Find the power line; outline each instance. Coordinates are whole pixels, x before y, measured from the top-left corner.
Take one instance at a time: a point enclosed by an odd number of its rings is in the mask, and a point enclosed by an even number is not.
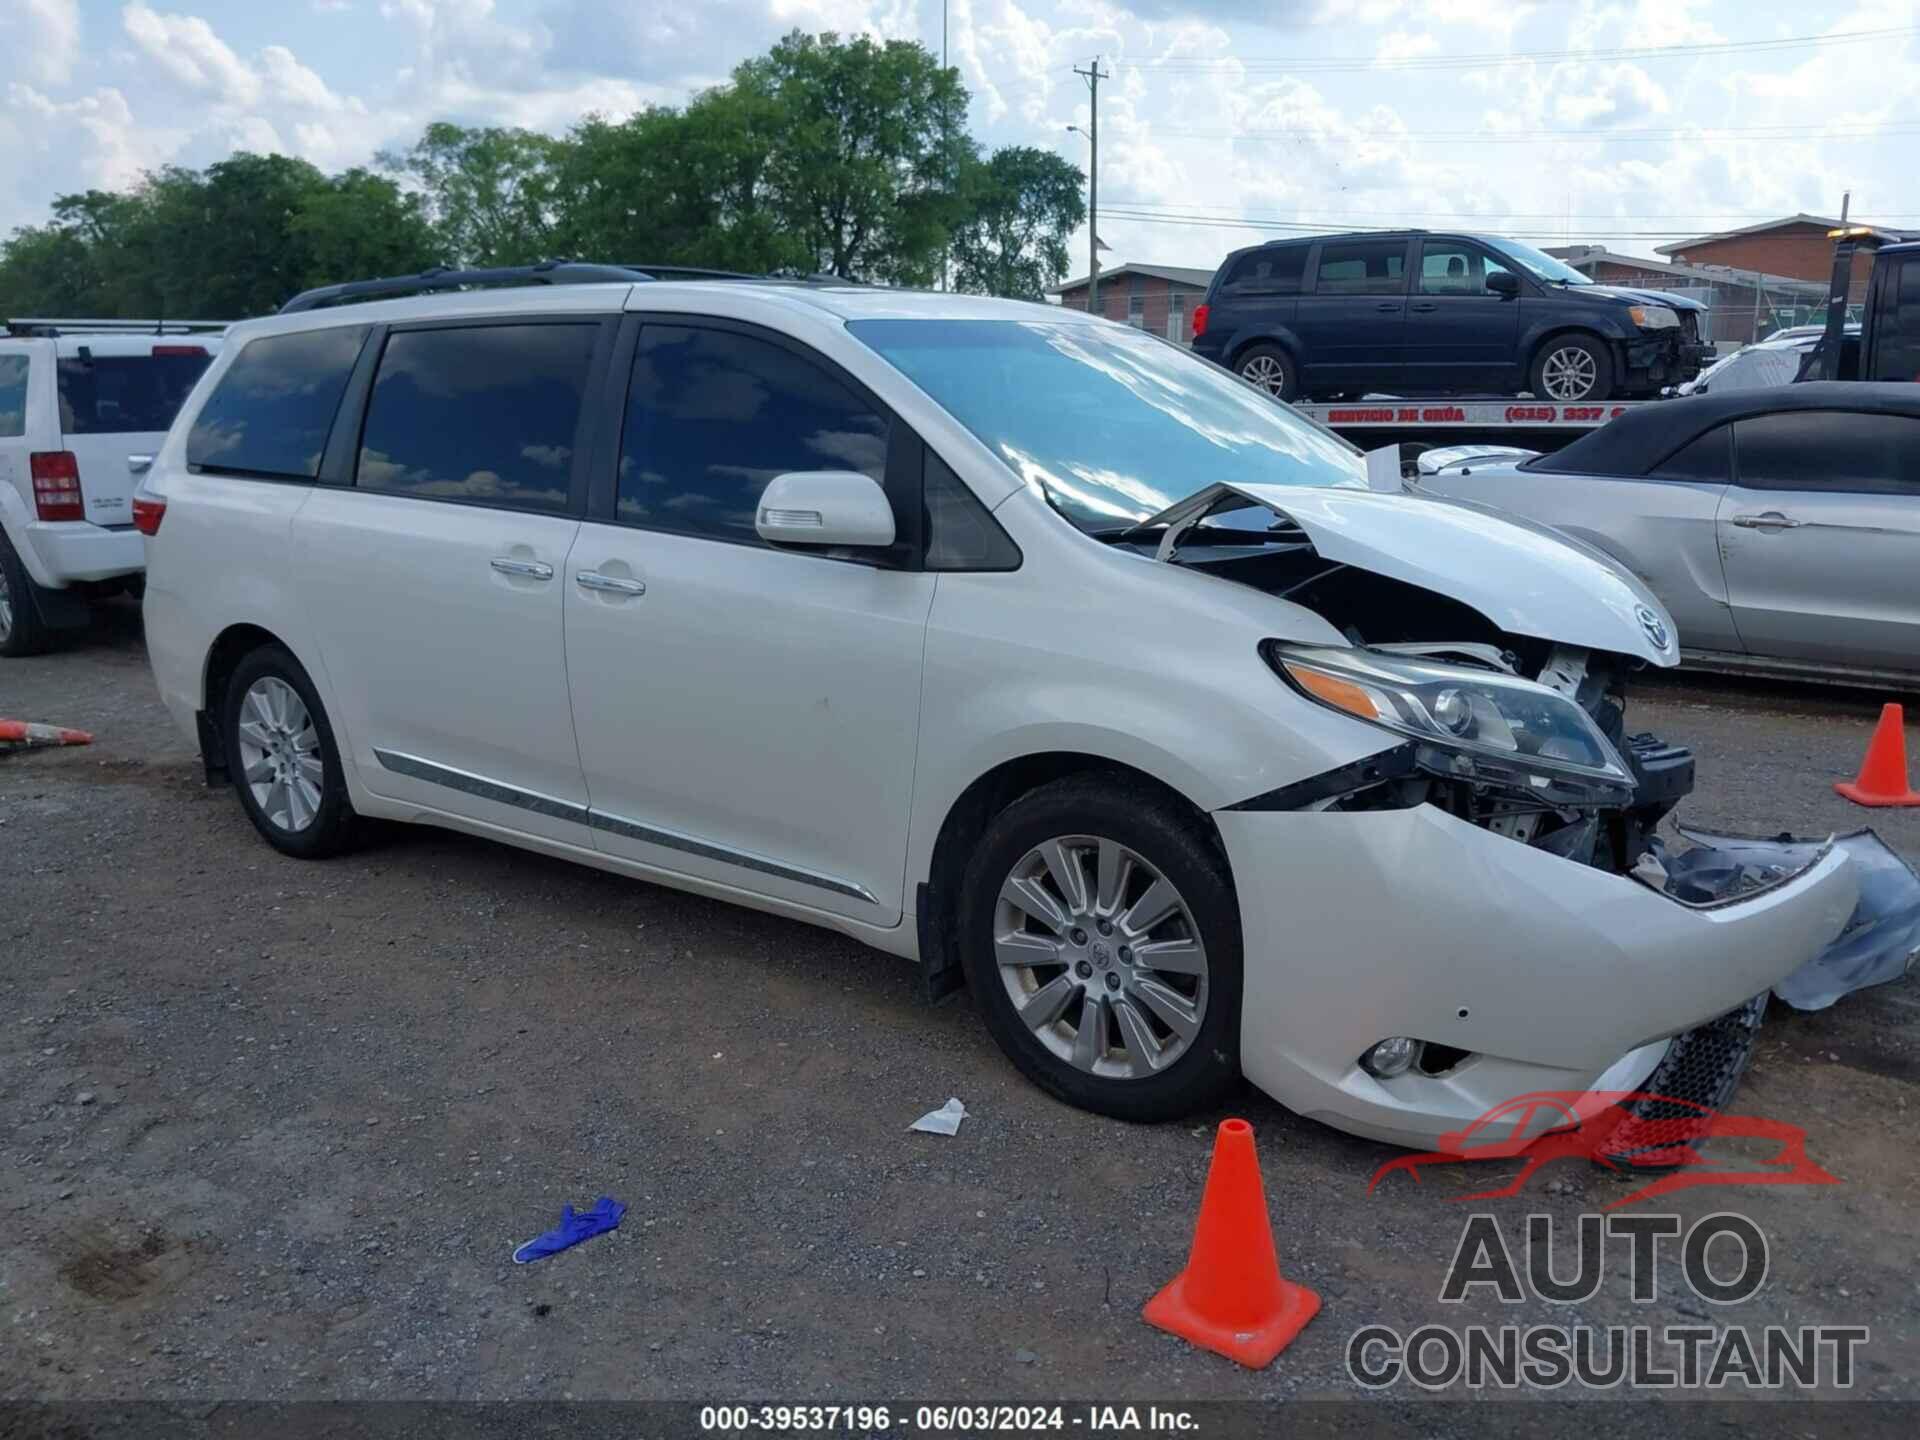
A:
[[[1137,223],[1220,228],[1234,228],[1285,233],[1318,234],[1330,231],[1355,230],[1397,231],[1409,228],[1403,225],[1354,226],[1320,221],[1271,219],[1241,215],[1212,215],[1196,213],[1156,213],[1136,207],[1109,206],[1105,213],[1109,219]],[[1612,229],[1603,222],[1589,226],[1610,238],[1677,241],[1699,237],[1694,230],[1633,231]],[[1501,232],[1506,239],[1565,240],[1565,226],[1549,230],[1510,230]],[[1757,234],[1741,238],[1756,244],[1805,243],[1805,236],[1773,236]],[[1454,217],[1469,223],[1482,217]]]
[[[1902,121],[1871,127],[1863,124],[1843,127],[1643,127],[1615,130],[1593,129],[1545,129],[1506,131],[1365,129],[1340,132],[1309,128],[1225,130],[1154,126],[1152,135],[1167,138],[1247,140],[1298,138],[1336,141],[1367,140],[1455,146],[1484,144],[1517,145],[1559,141],[1611,144],[1671,143],[1684,140],[1736,139],[1753,141],[1878,140],[1920,135],[1920,122]]]
[[[1291,74],[1429,70],[1496,67],[1535,62],[1590,62],[1635,59],[1651,60],[1817,48],[1890,40],[1920,33],[1920,26],[1900,26],[1867,30],[1738,41],[1699,42],[1664,46],[1552,50],[1388,57],[1224,57],[1168,56],[1150,60],[1114,62],[1117,68],[1168,74],[1211,74],[1223,69]]]

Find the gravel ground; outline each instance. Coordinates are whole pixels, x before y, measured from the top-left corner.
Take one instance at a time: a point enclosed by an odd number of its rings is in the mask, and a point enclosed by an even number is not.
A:
[[[393,827],[356,855],[321,865],[282,859],[257,839],[230,794],[208,791],[153,695],[133,609],[120,607],[63,654],[0,664],[0,713],[96,730],[94,747],[0,758],[0,1151],[0,1400],[170,1398],[1222,1399],[1351,1396],[1346,1338],[1367,1323],[1680,1323],[1706,1315],[1669,1263],[1654,1306],[1629,1303],[1622,1251],[1599,1298],[1573,1307],[1437,1301],[1466,1210],[1447,1201],[1487,1185],[1486,1171],[1457,1166],[1367,1195],[1368,1176],[1395,1152],[1292,1117],[1249,1091],[1230,1110],[1253,1121],[1287,1273],[1321,1291],[1325,1310],[1274,1367],[1248,1373],[1144,1326],[1138,1307],[1182,1265],[1217,1120],[1135,1128],[1068,1110],[1027,1086],[997,1054],[966,997],[926,1009],[909,966],[828,933],[448,833]],[[1772,1241],[1766,1289],[1723,1323],[1866,1323],[1872,1331],[1856,1393],[1920,1400],[1920,1215],[1912,1108],[1920,1079],[1920,995],[1909,979],[1808,1017],[1774,1010],[1736,1109],[1798,1124],[1840,1186],[1692,1190],[1657,1205],[1691,1218],[1732,1207],[1758,1221]],[[1828,782],[1856,768],[1876,703],[1847,693],[1688,680],[1648,685],[1629,719],[1697,750],[1703,777],[1690,819],[1745,831],[1875,828],[1920,863],[1920,810],[1866,815],[1833,797]],[[1626,1193],[1597,1171],[1566,1165],[1495,1209],[1513,1232],[1530,1209],[1570,1221]],[[534,1267],[509,1264],[512,1247],[603,1192],[631,1206],[621,1230]],[[955,1094],[973,1115],[954,1139],[906,1133],[908,1123]]]

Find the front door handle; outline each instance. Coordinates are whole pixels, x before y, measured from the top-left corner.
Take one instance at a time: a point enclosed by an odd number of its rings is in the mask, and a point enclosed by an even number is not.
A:
[[[1436,303],[1430,302],[1422,302],[1414,304],[1410,307],[1413,312],[1418,313],[1426,313],[1435,311],[1438,307]]]
[[[592,571],[581,571],[576,576],[576,583],[585,590],[624,596],[638,596],[646,594],[646,584],[641,580],[607,575]]]
[[[1743,528],[1771,531],[1800,527],[1804,522],[1790,518],[1778,511],[1769,511],[1756,514],[1742,514],[1733,516],[1731,524]]]
[[[553,567],[545,563],[509,557],[494,557],[490,562],[492,569],[508,576],[544,581],[552,580],[554,573]]]

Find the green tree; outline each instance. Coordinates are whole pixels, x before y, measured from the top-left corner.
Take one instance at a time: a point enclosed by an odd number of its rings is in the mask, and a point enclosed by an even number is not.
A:
[[[402,192],[393,179],[356,167],[331,178],[308,195],[293,220],[292,231],[304,268],[302,288],[360,278],[415,273],[438,262],[437,239],[426,216],[424,196]]]
[[[684,111],[652,106],[618,123],[594,116],[577,126],[563,145],[558,165],[556,251],[569,257],[618,263],[676,264],[757,272],[810,266],[812,255],[802,241],[784,228],[765,198],[766,174],[775,140],[775,107],[763,96],[722,87],[699,96]]]
[[[451,263],[485,266],[523,265],[551,258],[554,233],[557,163],[562,142],[534,131],[493,127],[471,128],[435,121],[409,151],[383,153],[378,160],[383,169],[411,176],[423,188],[426,206],[442,250]]]
[[[948,226],[957,216],[957,180],[974,147],[966,129],[967,93],[953,69],[945,69],[919,44],[793,32],[766,56],[742,63],[733,74],[733,90],[767,107],[773,129],[762,195],[780,224],[806,248],[812,268],[848,278],[926,284],[933,280]]]
[[[1066,274],[1069,262],[1067,240],[1086,217],[1083,172],[1056,154],[1031,147],[1013,146],[997,149],[988,161],[971,169],[962,188],[963,218],[954,231],[951,247],[956,289],[999,296],[1038,300]]]

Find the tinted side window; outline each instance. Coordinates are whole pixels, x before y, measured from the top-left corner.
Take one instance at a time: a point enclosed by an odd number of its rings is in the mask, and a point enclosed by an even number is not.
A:
[[[1780,412],[1737,422],[1735,429],[1739,484],[1755,489],[1920,495],[1920,418],[1827,411]]]
[[[1255,250],[1239,259],[1223,283],[1223,287],[1237,294],[1297,294],[1300,288],[1307,250],[1305,244]]]
[[[1896,261],[1883,286],[1880,301],[1871,322],[1873,333],[1872,374],[1865,377],[1874,380],[1901,381],[1920,381],[1920,254]]]
[[[771,341],[722,330],[650,324],[643,329],[634,362],[618,482],[617,517],[658,529],[711,538],[758,542],[754,521],[760,494],[776,475],[791,472],[851,469],[883,482],[889,432],[886,417],[822,367]]]
[[[1316,273],[1316,294],[1401,294],[1405,288],[1404,268],[1407,245],[1405,241],[1369,242],[1331,243],[1323,245]]]
[[[1485,283],[1487,274],[1498,272],[1505,273],[1506,268],[1478,248],[1454,242],[1428,241],[1423,243],[1421,268],[1418,284],[1419,292],[1425,295],[1460,295],[1483,296],[1491,294]]]
[[[165,431],[212,358],[205,351],[196,349],[190,353],[60,358],[57,363],[57,386],[62,432],[69,435]]]
[[[1704,433],[1657,465],[1651,473],[1662,478],[1727,482],[1731,477],[1731,460],[1732,426],[1723,424]]]
[[[335,414],[368,331],[366,327],[341,327],[258,338],[247,344],[230,364],[196,418],[187,443],[187,461],[191,466],[312,481],[317,475]]]
[[[597,323],[493,325],[395,332],[388,339],[369,400],[355,482],[363,488],[537,511],[564,511],[570,505],[576,432],[598,327]]]
[[[26,355],[0,355],[0,437],[17,437],[24,434],[29,361]]]

